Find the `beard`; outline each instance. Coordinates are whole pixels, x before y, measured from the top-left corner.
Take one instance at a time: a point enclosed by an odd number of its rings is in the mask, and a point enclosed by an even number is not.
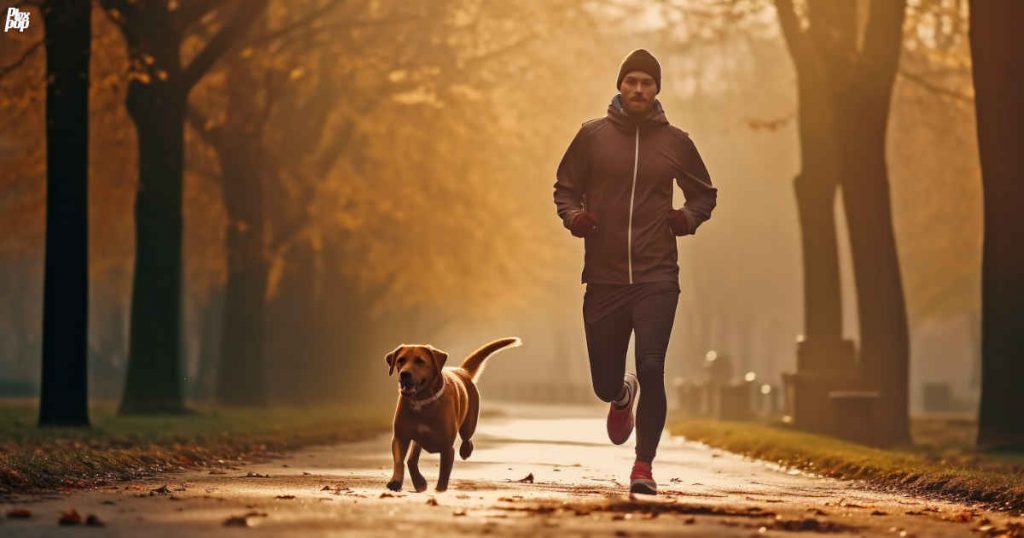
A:
[[[631,98],[627,102],[625,107],[627,112],[633,115],[645,115],[650,112],[652,105],[652,100],[635,100]]]

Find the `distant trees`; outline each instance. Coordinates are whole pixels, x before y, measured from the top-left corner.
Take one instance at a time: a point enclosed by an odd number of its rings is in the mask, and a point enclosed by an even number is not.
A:
[[[1024,447],[1024,419],[1020,416],[1024,405],[1024,38],[1019,27],[1024,17],[1024,3],[1017,0],[971,0],[970,5],[970,37],[978,137],[984,192],[984,228],[982,276],[982,383],[979,416],[978,445],[985,448]]]
[[[46,245],[44,286],[42,378],[39,417],[39,425],[88,426],[87,342],[89,285],[88,254],[88,210],[89,71],[91,34],[91,1],[75,0],[67,2],[47,2],[41,7],[44,17],[46,53],[46,140],[47,156]]]

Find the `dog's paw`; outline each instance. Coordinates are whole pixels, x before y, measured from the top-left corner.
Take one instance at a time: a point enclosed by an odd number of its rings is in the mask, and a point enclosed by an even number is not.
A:
[[[460,451],[459,449],[460,456],[463,460],[467,459],[472,453],[474,448],[473,442],[470,440],[464,440],[460,446]]]
[[[435,487],[435,491],[440,493],[441,492],[445,492],[447,489],[447,484],[440,484],[440,483]]]
[[[387,483],[387,488],[393,491],[400,491],[402,487],[402,480],[392,480]]]
[[[415,491],[421,493],[427,489],[427,482],[425,478],[421,476],[417,477],[413,475],[412,481]]]

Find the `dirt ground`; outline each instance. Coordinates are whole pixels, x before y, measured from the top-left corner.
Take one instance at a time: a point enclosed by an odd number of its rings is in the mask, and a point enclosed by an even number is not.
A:
[[[3,537],[88,535],[92,536],[195,537],[242,533],[255,536],[448,536],[459,535],[536,536],[764,536],[780,535],[925,536],[1023,536],[1024,518],[974,509],[967,506],[871,490],[859,484],[813,476],[750,460],[678,438],[664,437],[653,469],[661,491],[657,497],[628,495],[628,475],[633,458],[632,439],[624,446],[611,446],[604,431],[603,407],[502,405],[484,400],[485,411],[498,411],[481,418],[473,455],[468,461],[456,460],[449,491],[439,494],[433,491],[438,456],[424,453],[420,465],[431,486],[425,493],[414,493],[407,473],[403,491],[392,493],[384,487],[391,474],[390,437],[380,437],[363,442],[310,448],[264,463],[162,476],[152,480],[119,484],[94,490],[25,497],[1,505],[0,533]],[[74,509],[84,520],[76,526],[58,525],[62,513]],[[84,518],[94,514],[103,527],[86,527]]]

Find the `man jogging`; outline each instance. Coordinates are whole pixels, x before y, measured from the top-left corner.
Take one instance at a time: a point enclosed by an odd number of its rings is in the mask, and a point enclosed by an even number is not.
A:
[[[597,397],[611,404],[607,419],[608,436],[614,444],[623,444],[634,428],[633,406],[638,397],[636,459],[631,474],[631,492],[656,494],[651,467],[665,422],[667,408],[664,381],[664,362],[679,294],[676,236],[693,234],[711,215],[718,194],[694,144],[685,132],[669,124],[656,95],[660,92],[661,69],[657,60],[647,51],[639,48],[628,55],[621,65],[616,83],[619,94],[613,98],[605,117],[584,123],[559,163],[553,196],[559,217],[574,236],[585,238],[585,259],[581,282],[586,284],[583,313],[592,380]],[[632,333],[636,333],[635,354],[636,375],[625,372],[626,353]],[[681,187],[686,201],[681,209],[672,209],[673,180]]]

